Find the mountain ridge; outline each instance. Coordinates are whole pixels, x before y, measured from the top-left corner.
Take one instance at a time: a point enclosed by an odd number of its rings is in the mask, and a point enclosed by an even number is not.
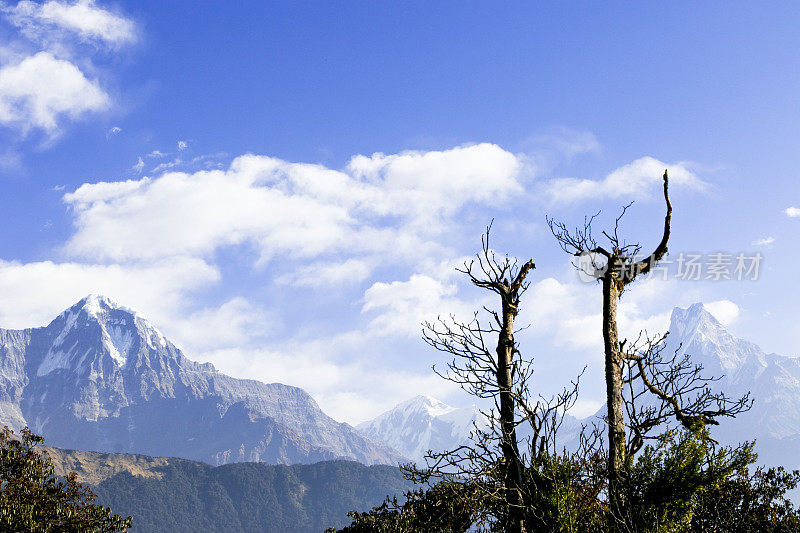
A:
[[[765,352],[755,343],[736,337],[700,302],[686,308],[676,307],[672,311],[664,355],[676,353],[679,358],[687,354],[691,357],[691,362],[703,365],[703,376],[719,378],[710,384],[712,390],[726,393],[729,397],[736,398],[750,392],[755,401],[752,409],[733,419],[722,419],[719,426],[712,427],[712,434],[727,444],[736,444],[745,440],[756,440],[756,451],[760,453],[760,462],[800,469],[800,460],[794,452],[800,439],[800,357],[791,357]],[[426,444],[439,443],[438,452],[452,449],[468,440],[469,432],[462,432],[450,439],[431,437],[436,417],[418,405],[421,398],[427,398],[430,405],[444,405],[446,409],[455,409],[433,398],[423,396],[406,400],[372,420],[361,423],[357,427],[368,435],[398,448],[410,457],[420,460]],[[559,441],[574,448],[581,425],[606,414],[604,405],[595,414],[583,419],[576,419],[567,415],[559,433]],[[417,420],[407,411],[416,404]],[[525,425],[518,429],[521,442],[525,437]],[[403,447],[404,442],[416,445]]]
[[[90,295],[64,311],[46,326],[21,330],[0,329],[0,423],[18,429],[26,425],[56,447],[107,452],[127,452],[158,456],[176,456],[218,464],[241,461],[261,461],[273,463],[304,463],[336,459],[352,459],[368,464],[394,464],[403,459],[399,453],[360,434],[348,424],[337,422],[326,415],[303,389],[282,384],[239,379],[222,374],[209,363],[197,363],[188,358],[141,315],[102,296]]]

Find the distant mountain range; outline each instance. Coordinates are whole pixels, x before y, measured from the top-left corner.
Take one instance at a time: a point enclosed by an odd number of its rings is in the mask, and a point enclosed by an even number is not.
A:
[[[159,456],[177,456],[218,465],[234,462],[305,463],[335,459],[350,459],[366,464],[395,464],[403,459],[399,453],[384,444],[370,440],[350,426],[327,417],[307,392],[292,386],[233,378],[220,373],[211,365],[191,361],[142,316],[103,297],[90,295],[59,315],[46,327],[18,330],[0,329],[0,423],[18,429],[26,425],[55,447],[106,452],[128,452]]]
[[[124,454],[111,454],[46,448],[59,475],[76,470],[79,481],[90,484],[99,504],[111,507],[115,513],[133,517],[132,533],[190,533],[201,532],[250,533],[319,533],[332,526],[339,528],[351,522],[346,513],[352,510],[366,511],[381,503],[386,496],[401,495],[411,487],[397,467],[382,465],[367,466],[352,461],[329,461],[306,465],[269,465],[262,463],[238,463],[213,467],[204,463],[183,459]]]
[[[18,330],[0,330],[0,423],[18,429],[26,425],[46,438],[47,444],[61,448],[183,457],[216,465],[248,461],[289,464],[348,458],[366,464],[395,464],[409,460],[421,461],[427,450],[449,450],[467,442],[476,425],[484,428],[488,422],[475,406],[456,408],[428,396],[417,396],[355,428],[329,418],[306,392],[293,386],[232,378],[216,371],[212,365],[192,362],[142,316],[103,297],[90,295],[59,315],[46,327]],[[800,442],[800,359],[764,353],[757,345],[732,336],[700,303],[685,309],[673,309],[667,349],[689,354],[706,369],[706,374],[722,377],[713,386],[735,396],[750,391],[755,401],[753,409],[734,420],[725,420],[713,430],[715,436],[728,443],[757,439],[761,462],[800,468],[796,451]],[[577,432],[582,421],[568,416],[562,429],[561,441],[569,441]]]
[[[756,450],[759,454],[759,462],[770,465],[781,465],[791,468],[800,468],[800,378],[800,358],[767,354],[756,345],[734,336],[699,302],[686,309],[676,308],[672,312],[666,353],[690,354],[692,361],[704,365],[704,376],[720,377],[711,388],[725,392],[733,398],[750,391],[755,402],[753,408],[735,419],[722,419],[718,427],[712,428],[712,434],[725,443],[734,444],[747,440],[757,440]],[[467,442],[475,420],[482,424],[487,423],[474,406],[456,409],[428,396],[418,396],[402,403],[372,420],[359,424],[357,428],[372,438],[379,439],[402,452],[405,456],[419,461],[428,449],[439,451],[449,450]],[[597,414],[582,420],[567,416],[560,430],[560,441],[568,445],[572,444],[582,425],[605,413],[604,406]],[[520,440],[525,437],[525,427],[520,426]]]

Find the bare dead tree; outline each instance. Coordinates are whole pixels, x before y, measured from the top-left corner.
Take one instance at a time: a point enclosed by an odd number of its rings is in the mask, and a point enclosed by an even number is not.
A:
[[[424,324],[423,338],[431,346],[454,357],[444,371],[434,370],[438,375],[456,384],[473,396],[494,401],[494,409],[482,413],[490,421],[487,428],[475,427],[470,444],[444,452],[427,452],[427,467],[406,466],[406,475],[416,482],[427,482],[432,478],[455,480],[467,480],[481,488],[483,498],[500,502],[507,512],[504,518],[503,531],[522,532],[535,527],[525,520],[533,515],[530,505],[534,488],[524,482],[525,471],[535,453],[545,453],[556,448],[555,433],[563,420],[564,413],[573,406],[577,397],[578,379],[561,393],[550,398],[532,395],[529,382],[533,371],[531,361],[523,359],[515,338],[515,320],[519,312],[521,298],[529,286],[526,277],[535,267],[532,259],[521,265],[514,258],[496,255],[489,245],[491,224],[481,239],[481,249],[476,258],[457,270],[466,275],[475,286],[495,293],[500,299],[499,310],[484,308],[485,315],[476,311],[469,322],[460,322],[453,316]],[[517,430],[521,423],[529,425],[530,431],[521,453]]]
[[[680,347],[669,353],[667,349],[667,334],[652,338],[641,332],[639,338],[626,349],[627,342],[623,340],[621,347],[625,354],[624,383],[624,402],[627,425],[630,431],[626,443],[626,457],[630,460],[651,436],[653,430],[672,421],[693,432],[701,430],[707,426],[718,425],[720,418],[732,418],[749,409],[753,405],[749,393],[739,398],[731,398],[723,392],[713,391],[712,386],[720,377],[708,377],[703,375],[703,365],[692,363],[690,354],[679,355]]]
[[[669,419],[675,419],[686,428],[695,429],[700,425],[716,424],[716,418],[735,415],[749,407],[748,396],[736,401],[710,391],[708,379],[702,378],[701,367],[693,366],[688,359],[665,358],[663,354],[663,338],[632,344],[626,349],[626,340],[620,341],[617,322],[617,305],[625,289],[641,275],[647,274],[666,255],[671,229],[672,206],[669,196],[669,178],[666,170],[663,176],[663,195],[666,206],[662,236],[657,246],[648,256],[641,258],[641,244],[626,242],[620,235],[620,223],[631,204],[624,206],[611,232],[601,231],[608,245],[600,246],[592,233],[592,225],[598,215],[585,218],[582,226],[570,231],[565,224],[546,219],[551,230],[563,251],[583,260],[573,264],[585,274],[595,277],[602,284],[603,302],[602,330],[604,343],[608,436],[609,503],[613,514],[624,517],[626,505],[623,488],[626,471],[634,454],[640,449],[649,432]],[[656,406],[641,401],[645,394],[656,398]],[[630,440],[626,440],[626,424],[630,430]],[[630,394],[626,400],[626,389]]]

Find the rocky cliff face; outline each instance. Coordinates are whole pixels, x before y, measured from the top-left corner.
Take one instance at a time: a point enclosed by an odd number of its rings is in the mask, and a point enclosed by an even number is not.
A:
[[[400,455],[386,445],[370,441],[347,424],[339,423],[325,415],[313,399],[300,388],[232,378],[216,371],[212,365],[192,362],[143,317],[100,296],[89,296],[61,314],[46,327],[23,330],[0,330],[0,423],[16,428],[26,425],[46,438],[48,445],[74,449],[184,457],[216,464],[245,461],[277,463],[302,463],[346,457],[366,464],[398,462]]]

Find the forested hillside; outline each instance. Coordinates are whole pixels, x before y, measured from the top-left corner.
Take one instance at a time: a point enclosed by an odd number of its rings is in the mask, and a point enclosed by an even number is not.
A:
[[[199,531],[222,532],[320,532],[331,526],[340,527],[349,522],[346,513],[351,510],[366,510],[379,503],[389,494],[399,494],[410,487],[397,468],[388,466],[366,466],[356,462],[342,461],[323,462],[309,465],[268,465],[261,463],[239,463],[213,467],[202,463],[179,459],[170,459],[168,464],[156,468],[162,478],[135,476],[127,472],[117,473],[93,487],[98,496],[98,501],[124,516],[131,515],[134,520],[133,532],[179,532],[193,533]]]

